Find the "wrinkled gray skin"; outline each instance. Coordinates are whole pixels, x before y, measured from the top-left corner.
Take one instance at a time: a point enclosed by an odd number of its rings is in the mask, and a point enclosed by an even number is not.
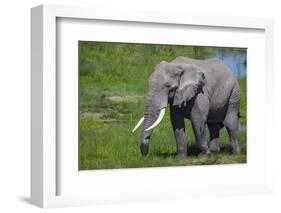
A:
[[[164,61],[157,65],[154,70],[149,79],[149,90],[146,103],[144,118],[144,127],[141,139],[140,147],[142,155],[147,155],[149,150],[149,141],[153,130],[144,131],[154,123],[161,109],[170,105],[170,117],[176,141],[177,157],[187,157],[187,145],[185,137],[185,130],[184,117],[191,120],[193,130],[200,153],[199,155],[207,155],[220,152],[219,137],[220,129],[225,126],[228,132],[231,144],[233,149],[233,153],[240,153],[240,149],[237,138],[240,101],[240,90],[238,82],[229,69],[220,61],[216,59],[200,60],[196,60],[184,57],[178,57],[169,63]],[[205,138],[205,134],[206,124],[210,132],[210,141],[209,146]]]

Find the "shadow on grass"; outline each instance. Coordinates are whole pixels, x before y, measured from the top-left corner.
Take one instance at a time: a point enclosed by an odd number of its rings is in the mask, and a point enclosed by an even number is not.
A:
[[[230,153],[228,154],[232,153],[232,146],[230,145],[223,145],[225,146],[221,146],[220,149],[220,153]]]
[[[163,158],[176,157],[176,152],[167,151],[165,152],[161,152],[161,150],[158,150],[154,153],[153,153],[155,156]],[[200,152],[200,151],[197,145],[195,144],[191,144],[193,145],[188,145],[188,156],[198,156]],[[220,154],[232,154],[232,149],[231,145],[224,145],[220,147]]]
[[[154,155],[161,158],[175,158],[176,157],[176,153],[174,152],[166,151],[168,152],[162,152],[159,150],[160,151],[156,151],[156,152],[152,154]]]
[[[194,142],[193,144],[188,146],[188,155],[191,156],[198,156],[200,152],[199,148]],[[220,147],[220,152],[218,153],[223,154],[232,154],[232,149],[231,145],[224,145]]]

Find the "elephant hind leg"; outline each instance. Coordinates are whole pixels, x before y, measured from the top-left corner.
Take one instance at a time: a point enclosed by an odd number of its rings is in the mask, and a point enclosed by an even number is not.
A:
[[[219,135],[220,131],[223,126],[223,124],[221,123],[207,123],[210,134],[210,140],[209,149],[211,153],[211,154],[215,154],[219,153],[220,149]]]
[[[239,128],[238,113],[228,113],[224,122],[224,125],[226,128],[229,136],[233,151],[234,154],[239,154],[240,152],[240,147],[238,141],[238,134]]]
[[[238,85],[234,87],[230,97],[229,102],[227,113],[225,119],[223,123],[227,130],[230,140],[233,149],[233,153],[235,154],[239,154],[240,152],[240,147],[238,141],[239,122],[239,118],[240,98],[240,92],[239,87]]]

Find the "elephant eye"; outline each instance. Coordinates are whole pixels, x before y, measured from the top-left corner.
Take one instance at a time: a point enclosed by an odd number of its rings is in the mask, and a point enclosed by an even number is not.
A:
[[[174,96],[176,91],[178,87],[176,86],[172,86],[174,87],[169,88],[168,96],[169,98],[173,98],[173,96]]]

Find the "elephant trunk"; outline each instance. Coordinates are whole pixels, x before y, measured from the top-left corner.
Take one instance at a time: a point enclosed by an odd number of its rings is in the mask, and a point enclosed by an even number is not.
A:
[[[153,101],[151,98],[148,98],[146,104],[144,116],[144,122],[142,136],[141,134],[140,149],[143,156],[148,155],[150,137],[152,133],[153,129],[146,130],[150,127],[151,127],[157,118],[157,113],[158,111],[155,106],[154,108]]]

